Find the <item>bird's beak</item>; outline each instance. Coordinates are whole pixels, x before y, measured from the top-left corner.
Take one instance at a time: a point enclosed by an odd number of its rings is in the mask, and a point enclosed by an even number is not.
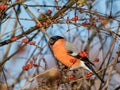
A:
[[[48,45],[51,45],[52,44],[49,40],[48,43]]]
[[[50,41],[48,41],[48,45],[50,45]]]
[[[53,45],[54,43],[54,41],[48,41],[48,45]]]

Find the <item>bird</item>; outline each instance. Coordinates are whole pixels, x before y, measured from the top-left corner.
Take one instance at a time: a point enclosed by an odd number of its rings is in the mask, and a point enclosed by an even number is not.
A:
[[[70,70],[74,70],[80,68],[80,67],[84,68],[84,69],[89,71],[96,75],[101,81],[103,84],[104,82],[104,81],[96,72],[92,66],[93,66],[95,65],[91,62],[90,61],[87,57],[81,57],[79,53],[79,51],[75,46],[74,44],[66,40],[64,37],[56,35],[56,36],[49,37],[51,38],[49,39],[48,43],[50,46],[53,53],[53,56],[60,62],[64,65],[68,67]]]

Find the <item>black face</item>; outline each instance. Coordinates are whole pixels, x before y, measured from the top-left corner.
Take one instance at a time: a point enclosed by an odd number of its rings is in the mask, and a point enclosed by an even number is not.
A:
[[[52,36],[49,40],[49,44],[52,45],[59,39],[63,39],[63,37],[59,36]]]

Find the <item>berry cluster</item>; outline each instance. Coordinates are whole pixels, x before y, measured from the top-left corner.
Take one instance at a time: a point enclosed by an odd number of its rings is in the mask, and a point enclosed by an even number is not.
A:
[[[85,73],[86,78],[90,78],[93,74],[91,72],[86,74]]]
[[[88,25],[86,24],[88,23],[84,22],[83,21],[82,26],[86,27]]]
[[[56,10],[60,10],[60,7],[58,6],[56,6]]]
[[[16,37],[12,37],[14,38],[11,38],[12,43],[13,42],[19,39]]]
[[[94,57],[94,62],[99,62],[99,58],[97,56],[95,59]]]
[[[74,16],[71,20],[73,21],[77,21],[78,20],[78,16]]]
[[[5,10],[9,7],[7,5],[0,5],[0,10]]]
[[[28,70],[32,68],[33,66],[33,61],[30,61],[29,63],[22,67],[22,69],[27,71]]]
[[[36,27],[42,27],[42,24],[40,22],[36,24]]]
[[[22,39],[23,44],[24,43],[27,43],[29,41],[28,38],[26,38]]]
[[[33,41],[30,41],[29,44],[31,45],[35,45],[37,43]]]
[[[52,12],[49,8],[47,12],[48,14],[52,14]]]
[[[48,26],[48,23],[46,22],[40,23],[40,22],[36,24],[36,27],[43,27],[41,26],[46,27]]]
[[[21,42],[24,43],[26,43],[30,40],[28,38],[24,38],[24,40],[23,38]],[[11,38],[12,43],[13,42],[18,40],[18,38],[16,37],[12,37],[14,38]],[[33,41],[30,41],[29,44],[31,45],[35,45],[37,43]]]
[[[70,80],[76,80],[77,78],[73,75],[69,75],[66,77]]]
[[[78,54],[82,57],[87,57],[88,55],[88,53],[84,51],[82,51]]]

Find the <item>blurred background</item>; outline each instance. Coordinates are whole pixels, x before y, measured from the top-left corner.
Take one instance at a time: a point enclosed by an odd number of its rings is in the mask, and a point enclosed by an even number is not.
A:
[[[120,88],[120,9],[119,5],[120,1],[118,0],[6,0],[2,1],[0,1],[0,90],[119,90]],[[84,77],[85,73],[81,68],[77,70],[73,71],[69,71],[65,66],[58,62],[56,60],[53,56],[50,46],[48,44],[49,37],[58,35],[63,37],[74,44],[80,52],[82,51],[86,51],[91,62],[95,64],[95,69],[104,80],[106,82],[102,84],[94,75],[91,77]]]

